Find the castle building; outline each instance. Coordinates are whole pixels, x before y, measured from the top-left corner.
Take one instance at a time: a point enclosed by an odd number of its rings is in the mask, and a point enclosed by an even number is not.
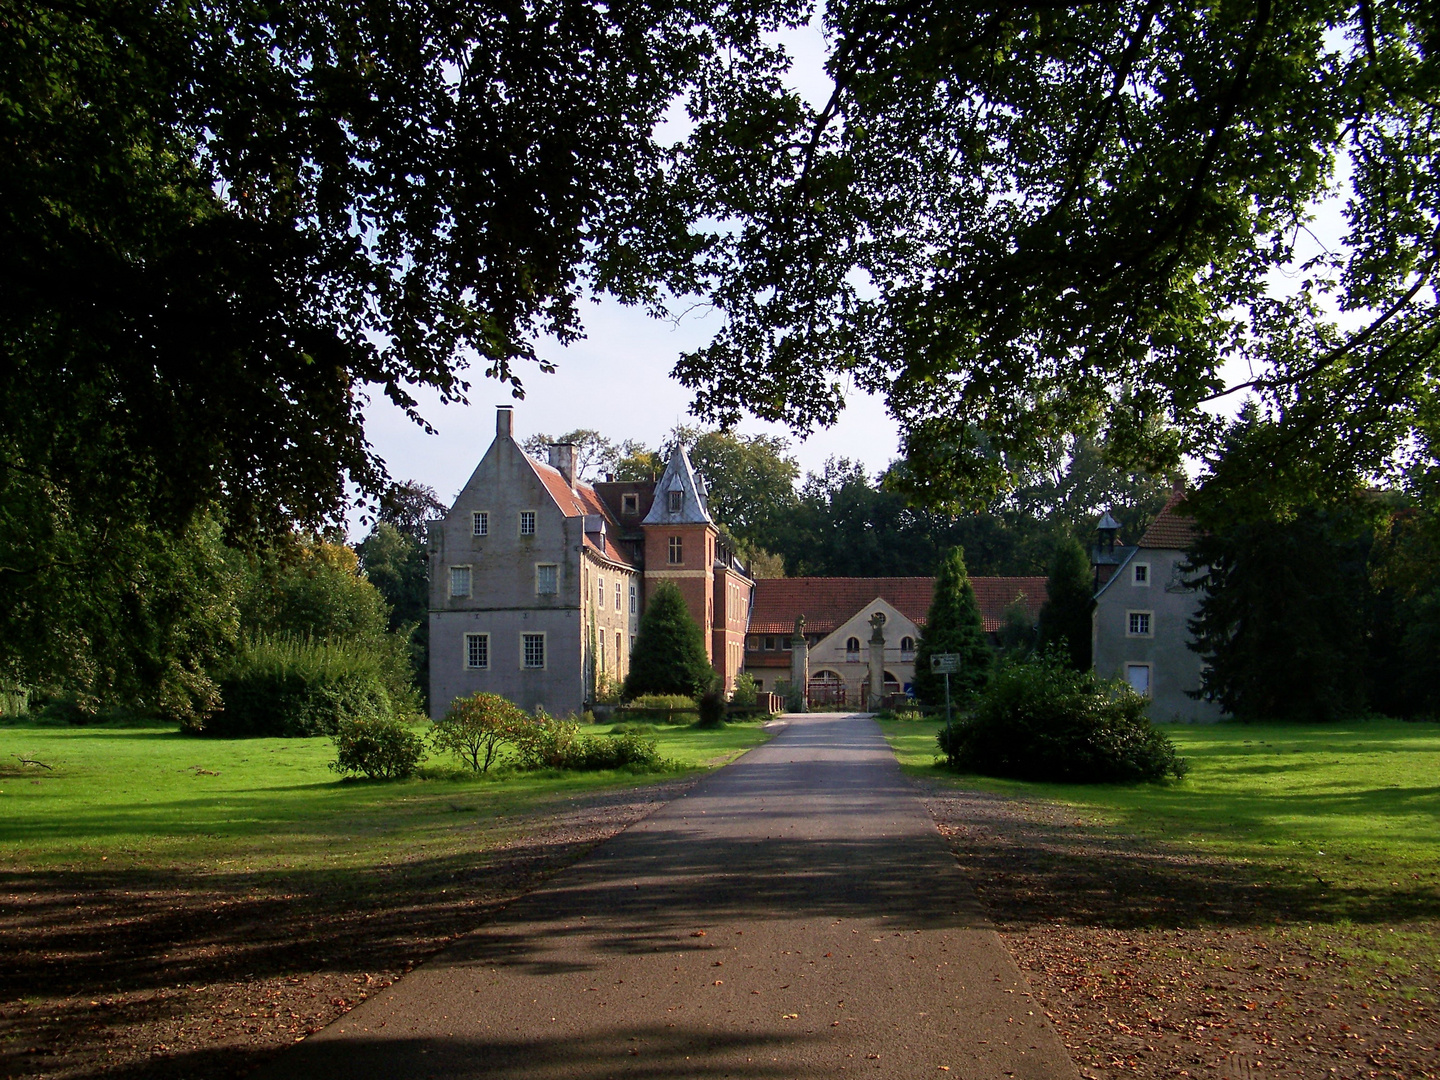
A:
[[[658,483],[586,483],[577,478],[574,446],[551,445],[546,463],[528,456],[514,437],[512,407],[498,408],[495,439],[445,517],[431,526],[429,537],[430,577],[431,714],[442,716],[453,699],[479,691],[496,693],[531,711],[541,706],[555,716],[583,710],[606,685],[623,681],[647,596],[662,579],[675,582],[703,633],[711,661],[729,691],[742,665],[754,581],[724,543],[707,506],[707,490],[682,447],[676,447]]]

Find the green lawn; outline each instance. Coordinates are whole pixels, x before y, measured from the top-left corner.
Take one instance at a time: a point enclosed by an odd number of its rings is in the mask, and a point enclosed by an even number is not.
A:
[[[758,723],[746,723],[710,731],[660,726],[657,737],[662,755],[682,765],[677,771],[637,775],[622,772],[529,774],[504,771],[478,778],[433,755],[420,778],[397,782],[340,781],[327,767],[334,750],[328,738],[219,740],[186,736],[168,728],[0,726],[0,866],[15,868],[153,868],[225,873],[279,870],[340,870],[449,855],[476,843],[482,831],[487,845],[563,806],[570,798],[599,789],[653,783],[726,762],[769,737]],[[20,763],[20,757],[45,763],[51,770]]]
[[[934,723],[890,721],[881,724],[906,771],[979,789],[1042,798],[1071,806],[1095,823],[1252,862],[1258,869],[1318,879],[1329,888],[1336,919],[1440,916],[1440,725],[1381,721],[1326,725],[1169,725],[1164,727],[1192,768],[1188,776],[1177,784],[1132,786],[1035,784],[951,774],[934,766]]]

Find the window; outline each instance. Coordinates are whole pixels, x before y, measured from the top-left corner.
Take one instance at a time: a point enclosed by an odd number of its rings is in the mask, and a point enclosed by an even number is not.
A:
[[[614,607],[617,612],[622,611],[622,585],[618,580],[615,585],[614,596]]]
[[[545,665],[545,633],[523,633],[522,638],[522,666],[526,669],[543,669]]]
[[[519,513],[519,534],[522,536],[533,536],[536,532],[536,513],[533,511],[523,511]]]
[[[605,638],[603,634],[597,636],[597,670],[604,673],[607,669],[606,667],[605,648]]]
[[[536,595],[558,595],[558,568],[556,564],[536,564]]]
[[[683,542],[682,537],[676,536],[669,537],[668,548],[668,562],[672,564],[677,564],[683,562]]]
[[[450,571],[450,594],[451,598],[469,597],[471,593],[471,568],[468,564],[463,566],[451,566]]]
[[[1148,587],[1150,583],[1149,564],[1143,563],[1138,563],[1133,566],[1132,581],[1135,586],[1139,586]]]
[[[777,648],[777,640],[775,636],[764,636],[764,651],[775,651]]]
[[[622,497],[622,515],[631,516],[638,514],[638,495],[634,494],[624,494]]]
[[[846,642],[846,657],[847,661],[858,660],[860,651],[860,643],[858,638],[854,637],[849,637]]]
[[[1130,611],[1128,615],[1127,636],[1142,636],[1147,637],[1152,636],[1152,613],[1145,611]]]
[[[614,636],[615,662],[618,674],[620,668],[622,653],[622,636],[618,631]]]
[[[465,665],[466,669],[481,670],[489,669],[489,635],[485,633],[465,633]]]
[[[668,511],[673,514],[677,514],[681,512],[683,508],[684,494],[683,490],[672,490],[667,493],[667,501]]]
[[[597,603],[598,608],[603,610],[605,605],[605,582],[603,577],[597,577],[597,594],[598,598]]]
[[[630,612],[633,616],[638,613],[638,599],[637,586],[632,583],[629,588]]]
[[[1128,684],[1137,692],[1148,697],[1151,689],[1151,664],[1127,664],[1125,668],[1125,677]]]
[[[488,536],[488,512],[477,511],[472,513],[472,535],[477,536]]]
[[[914,657],[915,643],[913,637],[905,636],[900,640],[901,659],[906,660],[913,661]]]
[[[629,642],[630,652],[633,654],[636,642],[637,635],[633,634],[629,637]]]

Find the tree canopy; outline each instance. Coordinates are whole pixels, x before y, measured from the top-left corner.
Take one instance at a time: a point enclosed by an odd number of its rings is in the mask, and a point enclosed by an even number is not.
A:
[[[962,706],[986,685],[994,656],[984,634],[982,617],[961,549],[957,547],[946,552],[940,562],[936,575],[932,600],[916,650],[914,664],[915,695],[927,705],[937,706],[945,703],[945,676],[931,673],[931,656],[938,654],[957,654],[960,658],[960,671],[949,676],[951,701]]]
[[[884,394],[902,429],[909,492],[926,500],[980,506],[1069,435],[1101,435],[1115,460],[1164,473],[1187,453],[1210,457],[1215,477],[1232,491],[1261,480],[1272,488],[1346,485],[1402,456],[1431,466],[1436,422],[1428,388],[1437,374],[1436,267],[1440,234],[1440,146],[1432,122],[1440,103],[1440,30],[1433,5],[1416,0],[1186,2],[1138,0],[1109,4],[880,4],[862,0],[824,7],[832,94],[815,108],[778,84],[764,97],[721,93],[699,121],[685,160],[709,219],[721,223],[706,254],[707,292],[727,323],[711,344],[683,357],[676,370],[706,415],[724,423],[746,412],[805,428],[835,416],[847,381]],[[1265,431],[1217,468],[1225,427],[1204,406],[1243,390],[1254,394]],[[1338,203],[1344,237],[1316,245],[1308,229],[1318,204]]]

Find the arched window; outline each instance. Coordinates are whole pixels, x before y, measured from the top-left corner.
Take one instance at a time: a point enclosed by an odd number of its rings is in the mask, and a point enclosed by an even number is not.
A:
[[[822,669],[811,675],[811,682],[829,685],[839,684],[843,682],[841,676],[837,673],[828,669]]]
[[[901,685],[895,674],[888,670],[883,671],[883,693],[887,696],[895,695],[901,693]]]
[[[914,661],[915,643],[912,637],[906,636],[901,638],[900,644],[901,658],[904,661]]]
[[[857,660],[860,652],[860,643],[858,638],[852,636],[847,639],[846,644],[846,656],[847,660]]]

